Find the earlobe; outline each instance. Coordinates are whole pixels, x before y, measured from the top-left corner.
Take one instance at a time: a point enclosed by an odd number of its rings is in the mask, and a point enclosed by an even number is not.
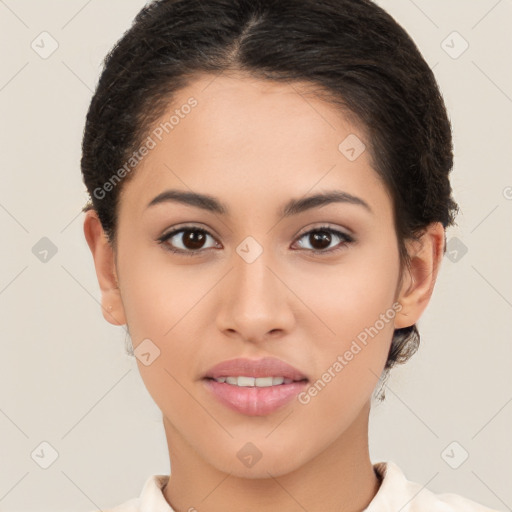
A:
[[[402,308],[395,318],[395,328],[409,327],[418,321],[429,302],[432,295],[444,252],[445,234],[444,228],[440,222],[435,222],[428,226],[419,241],[410,241],[406,242],[410,258],[410,267],[404,270],[405,274],[401,288],[397,299]]]
[[[88,210],[85,214],[83,229],[86,240],[93,257],[96,273],[102,296],[102,312],[105,320],[114,325],[122,325],[126,324],[124,309],[118,284],[115,262],[114,251],[107,238],[97,214],[96,210]]]

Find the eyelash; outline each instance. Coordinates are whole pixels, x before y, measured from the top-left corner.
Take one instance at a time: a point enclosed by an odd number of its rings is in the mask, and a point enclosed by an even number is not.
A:
[[[332,254],[344,249],[351,243],[355,242],[355,239],[351,236],[328,226],[320,226],[304,233],[299,236],[298,241],[308,235],[318,232],[327,232],[335,235],[343,240],[334,248],[326,250],[304,249],[307,251],[316,255],[321,255]],[[158,239],[158,243],[163,245],[165,249],[171,252],[188,256],[196,256],[208,249],[190,250],[186,250],[176,249],[165,243],[168,240],[178,233],[190,231],[202,233],[213,237],[207,230],[193,226],[185,226],[167,233]]]

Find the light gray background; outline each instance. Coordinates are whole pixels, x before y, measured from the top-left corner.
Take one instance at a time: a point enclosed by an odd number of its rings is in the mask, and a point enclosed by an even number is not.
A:
[[[102,59],[144,4],[143,0],[0,0],[0,116],[1,120],[0,257],[0,511],[84,511],[112,506],[138,495],[149,474],[169,474],[169,465],[161,416],[140,379],[135,360],[124,353],[125,331],[104,322],[99,305],[100,295],[91,256],[83,236],[81,208],[87,199],[79,168],[84,117],[99,75]],[[372,461],[392,460],[401,467],[409,479],[426,485],[435,492],[455,492],[500,510],[512,510],[511,470],[512,376],[512,266],[512,175],[511,171],[512,101],[511,33],[512,5],[511,0],[383,0],[379,1],[413,37],[437,76],[453,123],[456,159],[452,182],[461,211],[457,226],[448,230],[451,255],[445,257],[432,300],[419,324],[422,340],[420,350],[406,366],[394,369],[387,386],[387,400],[373,409],[369,428]],[[45,257],[37,243],[45,236],[56,246],[56,254]],[[46,30],[60,46],[46,59],[30,47],[33,41],[39,52],[51,50],[51,38],[39,35]],[[59,455],[46,470],[39,465],[50,462],[51,450],[40,443],[48,442]],[[470,47],[456,59],[465,41],[451,32],[457,31]],[[459,463],[467,450],[469,457],[457,470],[449,466]]]

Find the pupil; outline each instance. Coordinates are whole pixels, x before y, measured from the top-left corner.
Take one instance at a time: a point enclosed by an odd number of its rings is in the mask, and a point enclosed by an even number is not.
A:
[[[329,245],[331,241],[330,237],[331,238],[329,233],[325,231],[320,231],[312,234],[313,240],[317,241],[315,242],[320,242],[321,247],[317,247],[314,242],[313,244],[312,242],[312,246],[317,249],[322,249],[329,246]]]
[[[201,248],[201,247],[204,242],[204,233],[197,231],[186,231],[184,237],[184,243],[188,248],[195,249]]]

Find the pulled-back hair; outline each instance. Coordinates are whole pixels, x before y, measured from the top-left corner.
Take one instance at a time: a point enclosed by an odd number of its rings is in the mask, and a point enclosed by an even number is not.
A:
[[[401,269],[410,265],[405,243],[406,239],[417,239],[431,222],[441,222],[445,228],[453,224],[458,208],[452,197],[449,176],[453,163],[451,128],[443,100],[432,72],[408,34],[389,14],[369,0],[156,0],[146,5],[135,18],[133,23],[105,58],[104,67],[88,111],[83,139],[81,165],[84,181],[91,198],[82,211],[95,208],[109,241],[115,248],[119,197],[122,187],[136,172],[124,173],[122,184],[104,187],[117,170],[122,168],[172,102],[175,95],[201,74],[244,73],[259,79],[311,85],[318,97],[332,103],[363,128],[373,168],[384,183],[393,203],[394,223],[398,241]],[[393,365],[407,361],[417,350],[420,337],[415,325],[395,330],[385,369],[385,376]]]

